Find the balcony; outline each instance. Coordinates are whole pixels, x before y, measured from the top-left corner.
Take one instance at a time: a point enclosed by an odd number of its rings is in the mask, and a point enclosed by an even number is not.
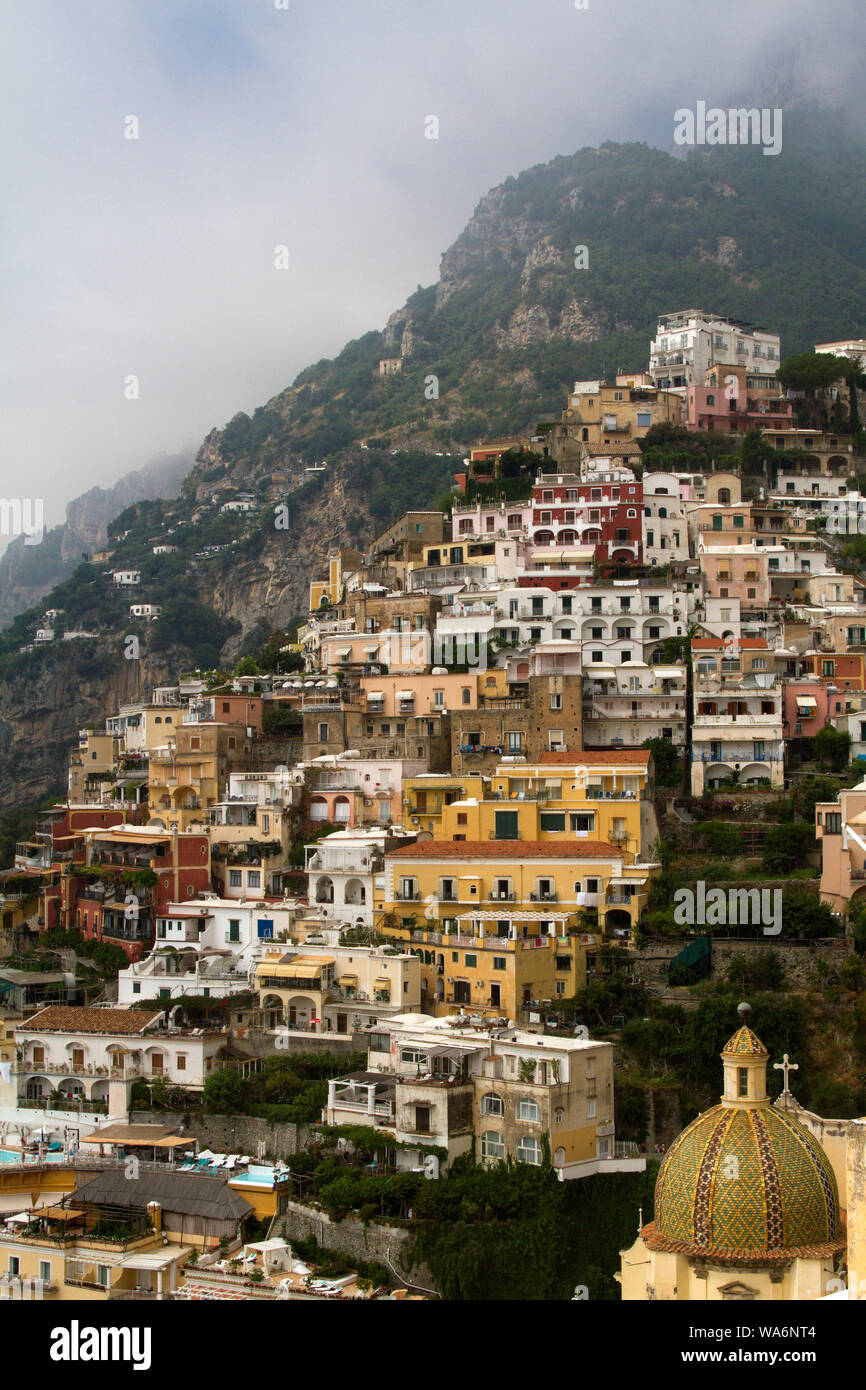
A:
[[[395,894],[394,900],[397,902],[421,902],[422,898],[420,892],[416,891],[411,892],[409,891],[398,890]]]
[[[516,892],[511,891],[497,891],[491,890],[487,895],[486,900],[490,902],[497,902],[514,903],[518,900]]]
[[[542,892],[530,892],[530,902],[541,902],[550,903],[559,901],[556,891],[552,891]]]
[[[780,762],[784,761],[784,755],[782,751],[770,750],[765,751],[759,756],[755,756],[754,752],[745,752],[727,751],[723,748],[718,755],[714,753],[692,748],[692,762],[719,763],[726,763],[737,762],[742,764]]]

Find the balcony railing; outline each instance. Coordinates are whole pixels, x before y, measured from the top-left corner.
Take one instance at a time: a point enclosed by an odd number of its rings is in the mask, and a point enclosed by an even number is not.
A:
[[[784,754],[779,751],[766,751],[759,755],[750,752],[742,753],[722,750],[720,753],[704,752],[698,749],[692,749],[692,762],[723,763],[737,762],[741,763],[760,763],[783,762]]]

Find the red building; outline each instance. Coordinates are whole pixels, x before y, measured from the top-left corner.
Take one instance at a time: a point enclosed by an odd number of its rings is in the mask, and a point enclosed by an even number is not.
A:
[[[60,877],[57,926],[79,929],[86,937],[121,945],[130,960],[136,960],[148,952],[154,943],[156,918],[167,913],[169,904],[194,898],[199,891],[211,890],[210,844],[206,833],[155,830],[145,827],[118,826],[104,830],[91,828],[83,832],[81,847]]]
[[[596,564],[617,563],[642,564],[643,500],[642,483],[627,477],[609,480],[583,481],[573,475],[553,475],[542,479],[533,486],[532,507],[532,539],[536,545],[594,545]]]

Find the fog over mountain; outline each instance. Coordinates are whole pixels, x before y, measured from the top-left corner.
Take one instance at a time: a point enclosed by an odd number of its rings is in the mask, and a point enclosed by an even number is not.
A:
[[[671,150],[674,110],[701,100],[794,101],[804,95],[855,106],[863,84],[860,15],[842,0],[816,6],[804,0],[732,0],[721,13],[683,1],[593,0],[581,11],[565,0],[443,0],[433,8],[390,0],[359,6],[351,0],[291,0],[289,10],[234,0],[158,0],[151,4],[37,1],[24,7],[6,4],[2,87],[5,179],[1,497],[42,496],[48,527],[60,522],[69,499],[118,477],[281,391],[304,367],[385,319],[420,284],[436,280],[440,254],[462,230],[482,191],[539,162],[608,140],[641,140]],[[274,269],[277,246],[288,247],[288,270]],[[438,139],[424,138],[430,115],[438,117]]]

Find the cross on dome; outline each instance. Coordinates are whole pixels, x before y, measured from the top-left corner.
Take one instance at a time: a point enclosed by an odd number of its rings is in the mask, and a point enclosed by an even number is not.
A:
[[[798,1064],[790,1062],[787,1052],[784,1053],[782,1062],[773,1064],[774,1069],[783,1071],[784,1081],[783,1090],[782,1094],[790,1094],[789,1084],[789,1073],[794,1070],[799,1070]]]

